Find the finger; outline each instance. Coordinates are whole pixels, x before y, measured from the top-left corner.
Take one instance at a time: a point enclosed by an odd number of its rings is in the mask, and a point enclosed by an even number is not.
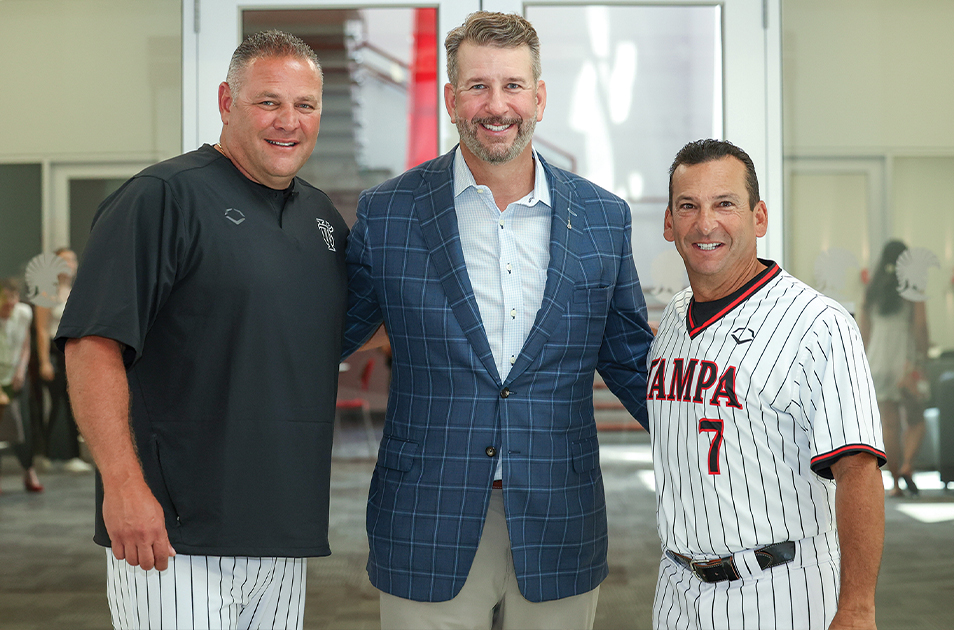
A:
[[[153,546],[153,551],[155,558],[155,565],[156,569],[163,571],[167,569],[168,565],[168,559],[175,555],[175,551],[169,542],[167,538],[161,541],[157,541]]]
[[[139,559],[139,566],[145,570],[150,570],[156,566],[155,557],[153,551],[153,547],[150,545],[142,545],[137,548]]]
[[[130,544],[125,549],[125,558],[128,564],[132,566],[139,566],[139,562],[138,551],[135,545]]]

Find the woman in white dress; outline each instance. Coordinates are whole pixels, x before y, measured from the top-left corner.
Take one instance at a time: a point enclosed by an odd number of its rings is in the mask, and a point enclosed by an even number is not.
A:
[[[864,305],[859,318],[859,324],[865,344],[882,421],[887,465],[893,476],[894,485],[889,495],[893,497],[904,496],[899,481],[903,478],[907,490],[916,496],[918,489],[912,478],[914,458],[919,448],[925,432],[923,413],[926,394],[919,386],[926,382],[924,370],[928,345],[928,335],[925,302],[905,299],[899,292],[898,259],[908,248],[902,241],[892,240],[884,246],[880,260],[866,291]]]

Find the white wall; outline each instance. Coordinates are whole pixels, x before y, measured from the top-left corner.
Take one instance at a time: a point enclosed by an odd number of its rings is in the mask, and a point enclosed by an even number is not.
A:
[[[0,100],[0,120],[4,120],[0,161],[59,159],[144,159],[154,161],[180,153],[181,130],[181,1],[173,0],[0,0],[0,82],[5,97]]]
[[[954,2],[932,0],[783,0],[783,112],[786,173],[786,217],[790,238],[786,264],[794,275],[817,287],[822,281],[815,269],[832,259],[832,247],[851,254],[857,262],[856,275],[848,279],[846,303],[857,302],[861,294],[860,271],[876,263],[884,240],[901,237],[909,246],[929,248],[939,259],[940,268],[930,270],[927,308],[932,341],[941,348],[954,349],[954,154],[954,72],[951,65],[954,58]]]
[[[954,36],[954,2],[942,0],[782,0],[784,137],[786,154],[868,152],[889,149],[951,149],[954,145],[954,116],[950,107],[954,99]]]

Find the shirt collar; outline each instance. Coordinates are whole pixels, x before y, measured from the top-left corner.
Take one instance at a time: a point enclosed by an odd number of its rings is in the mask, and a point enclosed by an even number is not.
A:
[[[540,202],[544,203],[547,207],[552,207],[547,175],[537,152],[531,148],[535,165],[534,174],[534,188],[529,195],[517,202],[530,206]],[[470,187],[477,187],[476,181],[463,156],[459,144],[455,152],[454,167],[454,194],[455,198]]]

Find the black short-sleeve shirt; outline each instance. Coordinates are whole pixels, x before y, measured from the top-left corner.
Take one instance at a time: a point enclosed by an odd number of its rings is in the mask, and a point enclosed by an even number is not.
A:
[[[170,540],[179,553],[201,555],[302,557],[328,555],[327,530],[330,459],[338,369],[347,300],[345,250],[348,228],[326,195],[298,178],[283,192],[249,181],[224,155],[208,146],[153,166],[132,178],[100,205],[56,339],[62,348],[67,339],[95,335],[124,343],[135,437],[147,482],[164,508]],[[99,491],[95,541],[110,545],[101,516],[102,497]]]

